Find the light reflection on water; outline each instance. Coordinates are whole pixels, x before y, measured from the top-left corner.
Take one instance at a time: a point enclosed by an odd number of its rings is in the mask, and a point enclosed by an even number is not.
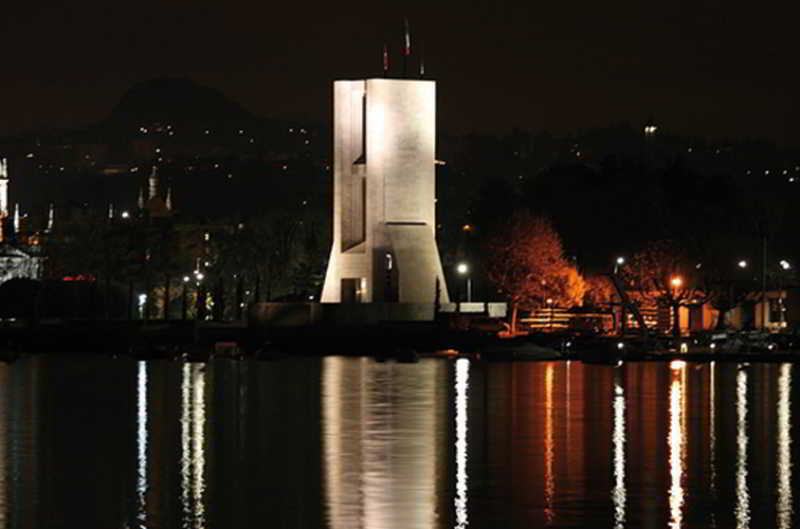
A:
[[[0,529],[5,529],[8,525],[8,477],[7,456],[8,452],[6,431],[8,427],[8,423],[7,419],[9,402],[8,396],[9,384],[9,370],[8,365],[4,363],[0,363]]]
[[[798,449],[791,406],[800,388],[792,382],[793,364],[670,363],[629,363],[618,367],[552,362],[514,363],[425,359],[416,364],[380,363],[368,358],[295,359],[270,363],[218,361],[207,364],[117,361],[36,358],[0,365],[0,527],[61,527],[83,515],[86,527],[175,527],[390,528],[656,527],[793,527],[798,475],[792,471]]]
[[[735,513],[737,529],[742,529],[750,527],[750,500],[747,480],[748,474],[747,466],[748,458],[747,411],[748,377],[746,366],[740,364],[736,379],[736,413],[737,421],[736,444],[737,448],[736,457],[736,498]]]
[[[443,484],[436,480],[446,462],[434,439],[445,430],[445,392],[438,389],[446,372],[441,362],[424,362],[425,370],[416,365],[389,363],[376,363],[370,359],[328,357],[323,360],[323,418],[328,521],[332,529],[436,527],[438,522],[439,487]]]
[[[625,525],[625,516],[627,496],[625,485],[625,441],[626,435],[625,412],[625,395],[620,379],[621,371],[617,370],[615,374],[613,404],[613,431],[612,435],[613,449],[614,486],[612,490],[612,498],[614,505],[614,529],[622,529]]]
[[[205,385],[205,365],[187,362],[182,368],[181,437],[181,491],[183,511],[183,528],[205,528]]]
[[[709,468],[710,498],[712,503],[716,502],[717,498],[716,435],[716,415],[715,398],[716,376],[716,362],[712,361],[709,365],[709,417],[708,421],[709,427],[709,438],[708,442],[709,450]],[[712,510],[710,514],[710,527],[716,528],[716,513]]]
[[[793,506],[792,483],[791,434],[791,397],[792,375],[792,363],[781,364],[778,382],[777,422],[777,527],[781,529],[789,529],[792,525]]]
[[[685,446],[685,423],[684,411],[685,399],[686,365],[683,361],[673,361],[670,365],[672,372],[672,377],[669,394],[669,433],[668,437],[670,478],[669,498],[670,514],[670,528],[677,529],[683,526],[683,512],[685,497],[685,492],[683,484],[684,474]]]
[[[456,496],[454,501],[455,509],[456,529],[464,529],[469,524],[468,509],[468,476],[467,472],[468,424],[468,401],[469,374],[470,360],[465,358],[461,358],[456,361],[455,370],[455,393],[456,455]]]
[[[139,361],[137,371],[137,435],[136,439],[137,455],[137,494],[138,502],[137,517],[141,528],[147,527],[147,466],[148,411],[147,404],[147,362]]]
[[[545,446],[544,450],[545,460],[544,474],[545,482],[545,521],[548,526],[553,522],[554,512],[553,506],[555,493],[554,458],[554,445],[553,390],[554,364],[550,363],[545,366],[544,380],[545,392]]]

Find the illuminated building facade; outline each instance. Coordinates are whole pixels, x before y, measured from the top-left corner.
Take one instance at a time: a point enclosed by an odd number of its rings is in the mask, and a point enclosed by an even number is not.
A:
[[[372,302],[431,303],[437,299],[443,303],[449,301],[435,237],[435,82],[427,80],[387,79],[369,79],[334,82],[334,197],[333,242],[321,302],[345,303]]]

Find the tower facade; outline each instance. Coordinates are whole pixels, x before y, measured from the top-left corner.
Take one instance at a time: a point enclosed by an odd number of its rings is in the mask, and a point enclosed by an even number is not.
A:
[[[333,242],[321,302],[376,302],[433,303],[437,297],[442,304],[449,301],[435,237],[435,82],[427,80],[385,79],[334,81],[334,136],[333,167],[334,177]]]

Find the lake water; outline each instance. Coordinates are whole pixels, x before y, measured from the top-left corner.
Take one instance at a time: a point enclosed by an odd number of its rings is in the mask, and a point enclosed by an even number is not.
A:
[[[218,360],[207,364],[84,357],[34,356],[0,366],[0,528],[78,527],[341,528],[498,528],[503,527],[682,528],[798,527],[798,393],[797,369],[791,364],[674,363],[627,363],[619,367],[587,365],[578,362],[490,363],[466,360],[425,359],[416,364],[379,363],[367,358],[306,358],[272,362]]]

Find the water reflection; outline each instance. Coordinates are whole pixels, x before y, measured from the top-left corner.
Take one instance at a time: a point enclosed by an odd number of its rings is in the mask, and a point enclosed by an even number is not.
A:
[[[137,504],[137,518],[142,528],[146,527],[147,517],[147,508],[146,504],[147,488],[147,457],[148,427],[147,420],[148,416],[147,401],[147,362],[139,361],[137,368],[137,442],[137,487],[136,487],[138,503]]]
[[[8,522],[8,478],[7,459],[8,449],[7,445],[8,433],[8,425],[7,418],[9,401],[8,397],[9,381],[9,366],[5,363],[0,363],[0,529],[6,529]]]
[[[717,479],[716,456],[716,408],[715,406],[716,398],[715,390],[716,386],[716,362],[712,361],[709,367],[709,440],[708,444],[709,448],[709,474],[710,490],[712,503],[717,501]],[[710,514],[711,528],[716,527],[716,513],[712,510]]]
[[[787,363],[781,365],[779,370],[778,385],[777,420],[777,523],[778,529],[789,529],[792,525],[793,505],[792,488],[791,426],[791,396],[792,364]]]
[[[553,466],[554,458],[553,393],[554,362],[546,364],[544,381],[545,389],[545,434],[544,439],[545,445],[544,450],[545,460],[544,465],[545,487],[544,495],[545,497],[545,520],[548,525],[553,522],[554,512],[553,506],[555,491],[555,479]]]
[[[456,460],[456,488],[455,507],[456,529],[464,529],[469,523],[467,506],[468,496],[467,456],[468,412],[467,404],[468,394],[470,361],[464,357],[456,361],[455,388]]]
[[[445,393],[438,390],[446,380],[445,364],[429,361],[413,364],[377,363],[370,359],[328,357],[323,360],[322,384],[326,501],[329,524],[332,529],[436,527],[439,498],[437,484],[441,484],[443,455],[437,448],[436,439],[445,429]]]
[[[489,527],[775,527],[786,529],[795,526],[793,489],[799,485],[792,466],[800,446],[793,442],[793,364],[671,363],[631,363],[618,367],[552,362],[518,363],[424,360],[417,364],[380,363],[360,358],[295,359],[269,363],[216,361],[205,365],[162,362],[109,361],[39,356],[0,366],[0,527],[67,527],[67,520],[81,518],[85,527],[282,527],[467,529]]]
[[[682,361],[672,361],[670,365],[671,373],[671,380],[669,394],[669,431],[667,440],[669,452],[670,486],[669,491],[670,527],[676,529],[682,527],[683,521],[684,496],[685,492],[683,485],[685,450],[685,417],[684,413],[686,380],[686,364]]]
[[[736,500],[735,513],[737,529],[747,528],[750,524],[750,514],[749,493],[747,479],[748,475],[747,464],[748,455],[747,414],[748,375],[745,366],[740,365],[736,379],[736,409],[737,423],[736,444],[737,448],[736,459]]]
[[[205,427],[206,417],[205,394],[205,365],[186,362],[182,367],[181,398],[181,484],[183,515],[183,528],[205,528]]]
[[[613,430],[612,434],[614,486],[612,493],[612,499],[614,506],[614,529],[620,529],[624,527],[625,521],[627,495],[625,485],[625,439],[626,435],[625,416],[625,398],[624,389],[621,384],[621,370],[616,370],[614,380],[613,413]]]

